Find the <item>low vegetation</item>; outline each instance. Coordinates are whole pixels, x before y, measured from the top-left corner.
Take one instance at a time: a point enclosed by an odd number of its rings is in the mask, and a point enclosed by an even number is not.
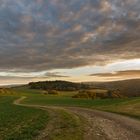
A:
[[[25,88],[18,88],[20,89],[15,89],[15,92],[18,92],[18,94],[23,95],[29,97],[22,103],[29,104],[47,105],[64,106],[76,106],[90,108],[102,110],[112,112],[121,114],[129,116],[140,119],[140,110],[139,112],[140,104],[140,97],[126,98],[108,98],[102,99],[104,100],[98,98],[93,100],[90,98],[73,98],[71,97],[78,94],[78,92],[76,91],[71,91],[73,92],[67,91],[65,91],[59,92],[58,96],[54,95],[46,94],[48,95],[40,94],[43,92],[40,90],[33,90]],[[101,90],[96,90],[99,92]],[[35,93],[37,94],[34,94]]]
[[[18,89],[12,89],[11,91],[14,93],[10,94],[10,93],[10,89],[4,89],[2,89],[6,92],[2,92],[4,93],[0,95],[0,140],[34,140],[41,132],[41,130],[46,129],[44,128],[48,127],[48,132],[49,132],[47,136],[50,140],[66,140],[64,139],[71,140],[71,139],[78,140],[82,140],[83,138],[83,127],[81,127],[81,120],[76,117],[73,115],[66,112],[62,110],[54,110],[53,113],[55,115],[48,114],[47,109],[46,111],[38,109],[34,109],[33,107],[28,107],[18,106],[13,104],[14,101],[22,96],[26,96],[31,99],[33,98],[46,97],[44,94],[32,94],[32,90],[21,88],[21,92],[20,93],[20,88]],[[55,90],[53,91],[49,91],[49,95],[48,93],[47,96],[53,96],[57,95]],[[53,120],[51,126],[48,125],[48,121],[50,121]],[[36,91],[36,93],[40,93],[40,91]],[[9,91],[9,93],[8,94],[7,90]],[[50,128],[50,133],[49,131]]]
[[[31,140],[35,138],[40,132],[40,130],[44,129],[48,121],[48,113],[41,110],[30,108],[23,107],[14,105],[12,104],[14,100],[15,100],[20,97],[16,96],[0,96],[0,139],[3,140],[24,140],[22,139]]]
[[[47,92],[47,90],[43,92],[45,95],[49,95],[47,94],[52,95],[58,95],[60,93],[58,91],[54,90],[48,90]]]
[[[53,129],[52,130],[49,134],[47,138],[51,140],[83,140],[83,134],[84,130],[83,125],[80,124],[84,121],[83,120],[74,115],[63,110],[58,110],[56,111],[55,109],[55,117],[51,118],[52,122],[53,121],[51,125],[52,125]]]
[[[0,95],[13,95],[14,93],[14,91],[12,89],[8,88],[0,88]]]
[[[119,90],[103,90],[97,89],[95,90],[84,90],[80,91],[75,95],[71,97],[76,98],[84,98],[97,99],[101,99],[112,98],[110,99],[119,98],[124,98],[124,96],[120,94]]]
[[[75,106],[96,109],[116,113],[128,116],[135,118],[140,119],[140,97],[133,97],[129,98],[120,93],[120,90],[114,90],[114,88],[110,89],[100,88],[90,88],[92,87],[81,88],[81,86],[76,89],[72,90],[71,91],[69,87],[65,92],[66,87],[61,91],[58,85],[53,89],[52,87],[48,88],[34,88],[28,85],[29,86],[24,86],[13,88],[0,88],[0,140],[18,140],[20,139],[31,140],[38,136],[43,129],[47,126],[49,120],[51,119],[47,111],[45,111],[28,107],[17,106],[12,104],[14,100],[22,96],[28,97],[21,103],[32,105],[58,106]],[[53,123],[54,128],[48,136],[51,140],[60,140],[67,139],[71,138],[77,140],[81,140],[83,135],[83,128],[78,128],[81,122],[76,118],[72,115],[67,113],[64,111],[57,111],[58,117],[57,119],[55,114],[55,119]],[[59,117],[59,121],[57,120]],[[59,130],[58,128],[59,125]]]
[[[120,114],[132,117],[139,119],[140,119],[140,97],[136,97],[138,98],[132,98],[124,99],[123,102],[117,103],[118,104],[114,104],[107,106],[99,106],[95,108],[98,109],[106,111]]]

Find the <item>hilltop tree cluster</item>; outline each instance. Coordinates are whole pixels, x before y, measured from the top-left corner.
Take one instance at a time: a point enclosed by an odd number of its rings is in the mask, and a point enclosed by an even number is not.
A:
[[[81,83],[76,83],[65,81],[42,81],[38,82],[33,82],[29,83],[29,87],[32,89],[36,89],[49,90],[65,91],[73,91],[83,89],[89,89],[90,87],[89,85]]]

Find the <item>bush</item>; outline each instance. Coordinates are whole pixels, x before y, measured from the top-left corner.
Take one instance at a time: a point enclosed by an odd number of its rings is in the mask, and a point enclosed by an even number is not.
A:
[[[0,88],[0,94],[11,94],[9,95],[14,94],[14,91],[12,89],[6,88]]]
[[[48,95],[49,94],[47,90],[45,90],[41,92],[43,93],[41,94]]]
[[[58,95],[59,94],[58,91],[54,90],[50,90],[49,89],[48,94],[54,95]]]
[[[105,92],[99,91],[85,90],[80,90],[78,94],[74,95],[73,98],[83,98],[98,99],[98,98],[100,99],[113,98],[111,99],[116,98],[123,98],[123,97],[119,92],[119,90],[109,90]]]
[[[71,97],[74,98],[89,98],[88,94],[84,93],[79,93],[73,96]]]

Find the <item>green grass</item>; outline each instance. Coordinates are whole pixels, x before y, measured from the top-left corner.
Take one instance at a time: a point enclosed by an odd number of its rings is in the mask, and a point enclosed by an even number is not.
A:
[[[31,104],[48,105],[68,106],[77,106],[90,108],[102,110],[116,113],[120,114],[125,115],[139,119],[140,119],[140,97],[132,98],[114,99],[98,99],[94,100],[90,99],[75,99],[70,97],[77,93],[78,92],[60,92],[59,95],[46,95],[40,94],[42,92],[38,90],[35,90],[35,93],[39,93],[34,95],[34,90],[31,90],[24,88],[19,88],[17,92],[25,95],[29,97],[24,101],[24,103]]]
[[[48,136],[49,139],[52,140],[73,140],[71,139],[76,140],[81,140],[83,139],[83,135],[84,131],[83,125],[81,125],[83,121],[81,118],[79,118],[73,114],[71,114],[63,110],[56,110],[56,112],[54,112],[58,115],[55,115],[55,118],[50,118],[53,119],[53,125],[52,123],[53,129],[49,135]]]
[[[31,104],[49,105],[55,105],[64,106],[62,105],[69,106],[76,106],[87,107],[98,106],[102,106],[116,104],[122,102],[124,102],[124,99],[106,99],[102,100],[98,99],[94,100],[90,99],[80,99],[72,98],[73,95],[77,94],[76,90],[75,92],[70,92],[62,91],[64,92],[59,92],[59,95],[45,95],[41,93],[43,92],[39,90],[35,90],[24,88],[25,87],[21,88],[15,89],[15,93],[16,91],[17,95],[20,95],[24,96],[23,95],[28,97],[24,102],[24,103]],[[127,100],[129,100],[128,98]]]
[[[67,111],[59,110],[54,110],[55,116],[53,116],[45,111],[38,109],[31,108],[14,105],[13,102],[14,101],[22,96],[26,96],[31,99],[41,97],[39,96],[44,97],[43,96],[39,94],[35,94],[35,93],[39,93],[41,91],[23,89],[21,88],[20,90],[16,89],[14,93],[6,93],[0,94],[0,140],[34,140],[37,135],[47,126],[48,127],[53,127],[53,129],[49,132],[47,137],[51,140],[66,140],[64,139],[71,140],[71,139],[78,140],[82,140],[83,138],[83,127],[80,126],[82,120],[79,118],[75,117],[75,115],[65,112]],[[48,126],[48,121],[50,121],[53,120],[53,122],[52,126]]]
[[[97,108],[97,109],[101,109],[102,110],[111,112],[120,114],[132,117],[139,119],[140,119],[140,98],[138,97],[139,98],[124,99],[124,101],[117,104],[113,104],[108,106],[102,106]]]
[[[45,96],[41,95],[42,96],[31,96],[24,101],[24,103],[29,104],[33,104],[48,105],[55,105],[64,106],[62,105],[69,106],[76,106],[87,107],[100,106],[104,106],[108,105],[117,104],[124,101],[124,100],[117,99],[113,100],[109,99],[102,100],[98,99],[94,100],[88,99],[76,99],[69,97],[58,96],[54,95],[53,97],[53,95],[49,95]]]
[[[17,106],[12,104],[14,100],[22,96],[26,96],[27,98],[22,102],[26,104],[44,105],[67,106],[76,106],[97,109],[112,112],[121,114],[140,119],[140,97],[135,98],[113,99],[98,99],[94,100],[90,99],[75,99],[70,97],[77,93],[78,92],[60,92],[59,95],[46,95],[42,94],[42,91],[38,90],[32,90],[25,88],[16,88],[12,94],[8,93],[0,95],[0,140],[31,140],[35,138],[39,133],[40,131],[44,129],[47,124],[48,120],[52,119],[47,112],[39,109],[36,109],[27,107]],[[59,119],[55,118],[54,125],[56,128],[50,133],[49,138],[52,140],[61,140],[65,139],[69,140],[69,138],[71,138],[75,140],[79,140],[82,139],[83,134],[82,130],[79,126],[81,122],[78,120],[72,115],[67,113],[67,112],[59,110],[57,114],[59,115]]]
[[[102,99],[104,100],[98,99],[94,100],[88,99],[74,99],[69,97],[53,96],[40,96],[36,98],[37,97],[33,96],[28,98],[24,101],[24,103],[29,104],[49,105],[67,106],[75,106],[91,108],[96,109],[112,112],[121,114],[126,115],[133,117],[138,118],[140,119],[140,109],[139,111],[140,105],[140,98],[136,98],[122,99]]]
[[[14,96],[0,96],[0,139],[3,140],[30,140],[34,139],[34,137],[38,135],[40,130],[44,129],[45,125],[46,126],[48,119],[48,113],[44,111],[36,109],[23,107],[14,105],[11,103],[16,99],[20,97]]]

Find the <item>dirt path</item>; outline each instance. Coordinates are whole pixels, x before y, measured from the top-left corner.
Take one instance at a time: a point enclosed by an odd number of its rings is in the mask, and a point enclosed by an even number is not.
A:
[[[80,125],[81,123],[81,118],[77,115],[68,111],[65,109],[61,107],[49,106],[33,105],[23,104],[20,102],[27,98],[28,97],[23,96],[23,97],[20,98],[14,101],[13,104],[15,105],[27,107],[30,107],[47,111],[49,114],[49,120],[46,127],[43,131],[40,132],[40,134],[35,140],[69,140],[73,139],[73,140],[82,140],[83,134],[83,130],[84,130],[82,125]],[[75,139],[75,135],[77,138]]]
[[[94,137],[94,140],[140,140],[140,121],[127,117],[121,115],[117,115],[117,114],[100,111],[90,109],[75,107],[68,107],[68,110],[72,111],[72,112],[82,116],[87,119],[89,124],[86,128],[86,132],[85,139],[92,140],[93,140]]]
[[[120,115],[115,114],[106,112],[98,111],[90,109],[83,108],[77,107],[61,107],[49,106],[31,105],[21,104],[19,103],[27,97],[21,97],[21,98],[15,101],[14,100],[14,104],[28,107],[33,107],[42,109],[46,110],[51,109],[51,111],[55,109],[56,110],[64,110],[69,113],[73,114],[75,116],[84,118],[85,122],[85,124],[81,124],[85,127],[84,134],[84,140],[140,140],[140,121],[132,119],[131,118]],[[48,127],[43,131],[44,135],[49,132]],[[51,120],[49,126],[49,128],[53,129],[52,126],[53,120]],[[53,112],[49,112],[52,114],[53,114]]]

